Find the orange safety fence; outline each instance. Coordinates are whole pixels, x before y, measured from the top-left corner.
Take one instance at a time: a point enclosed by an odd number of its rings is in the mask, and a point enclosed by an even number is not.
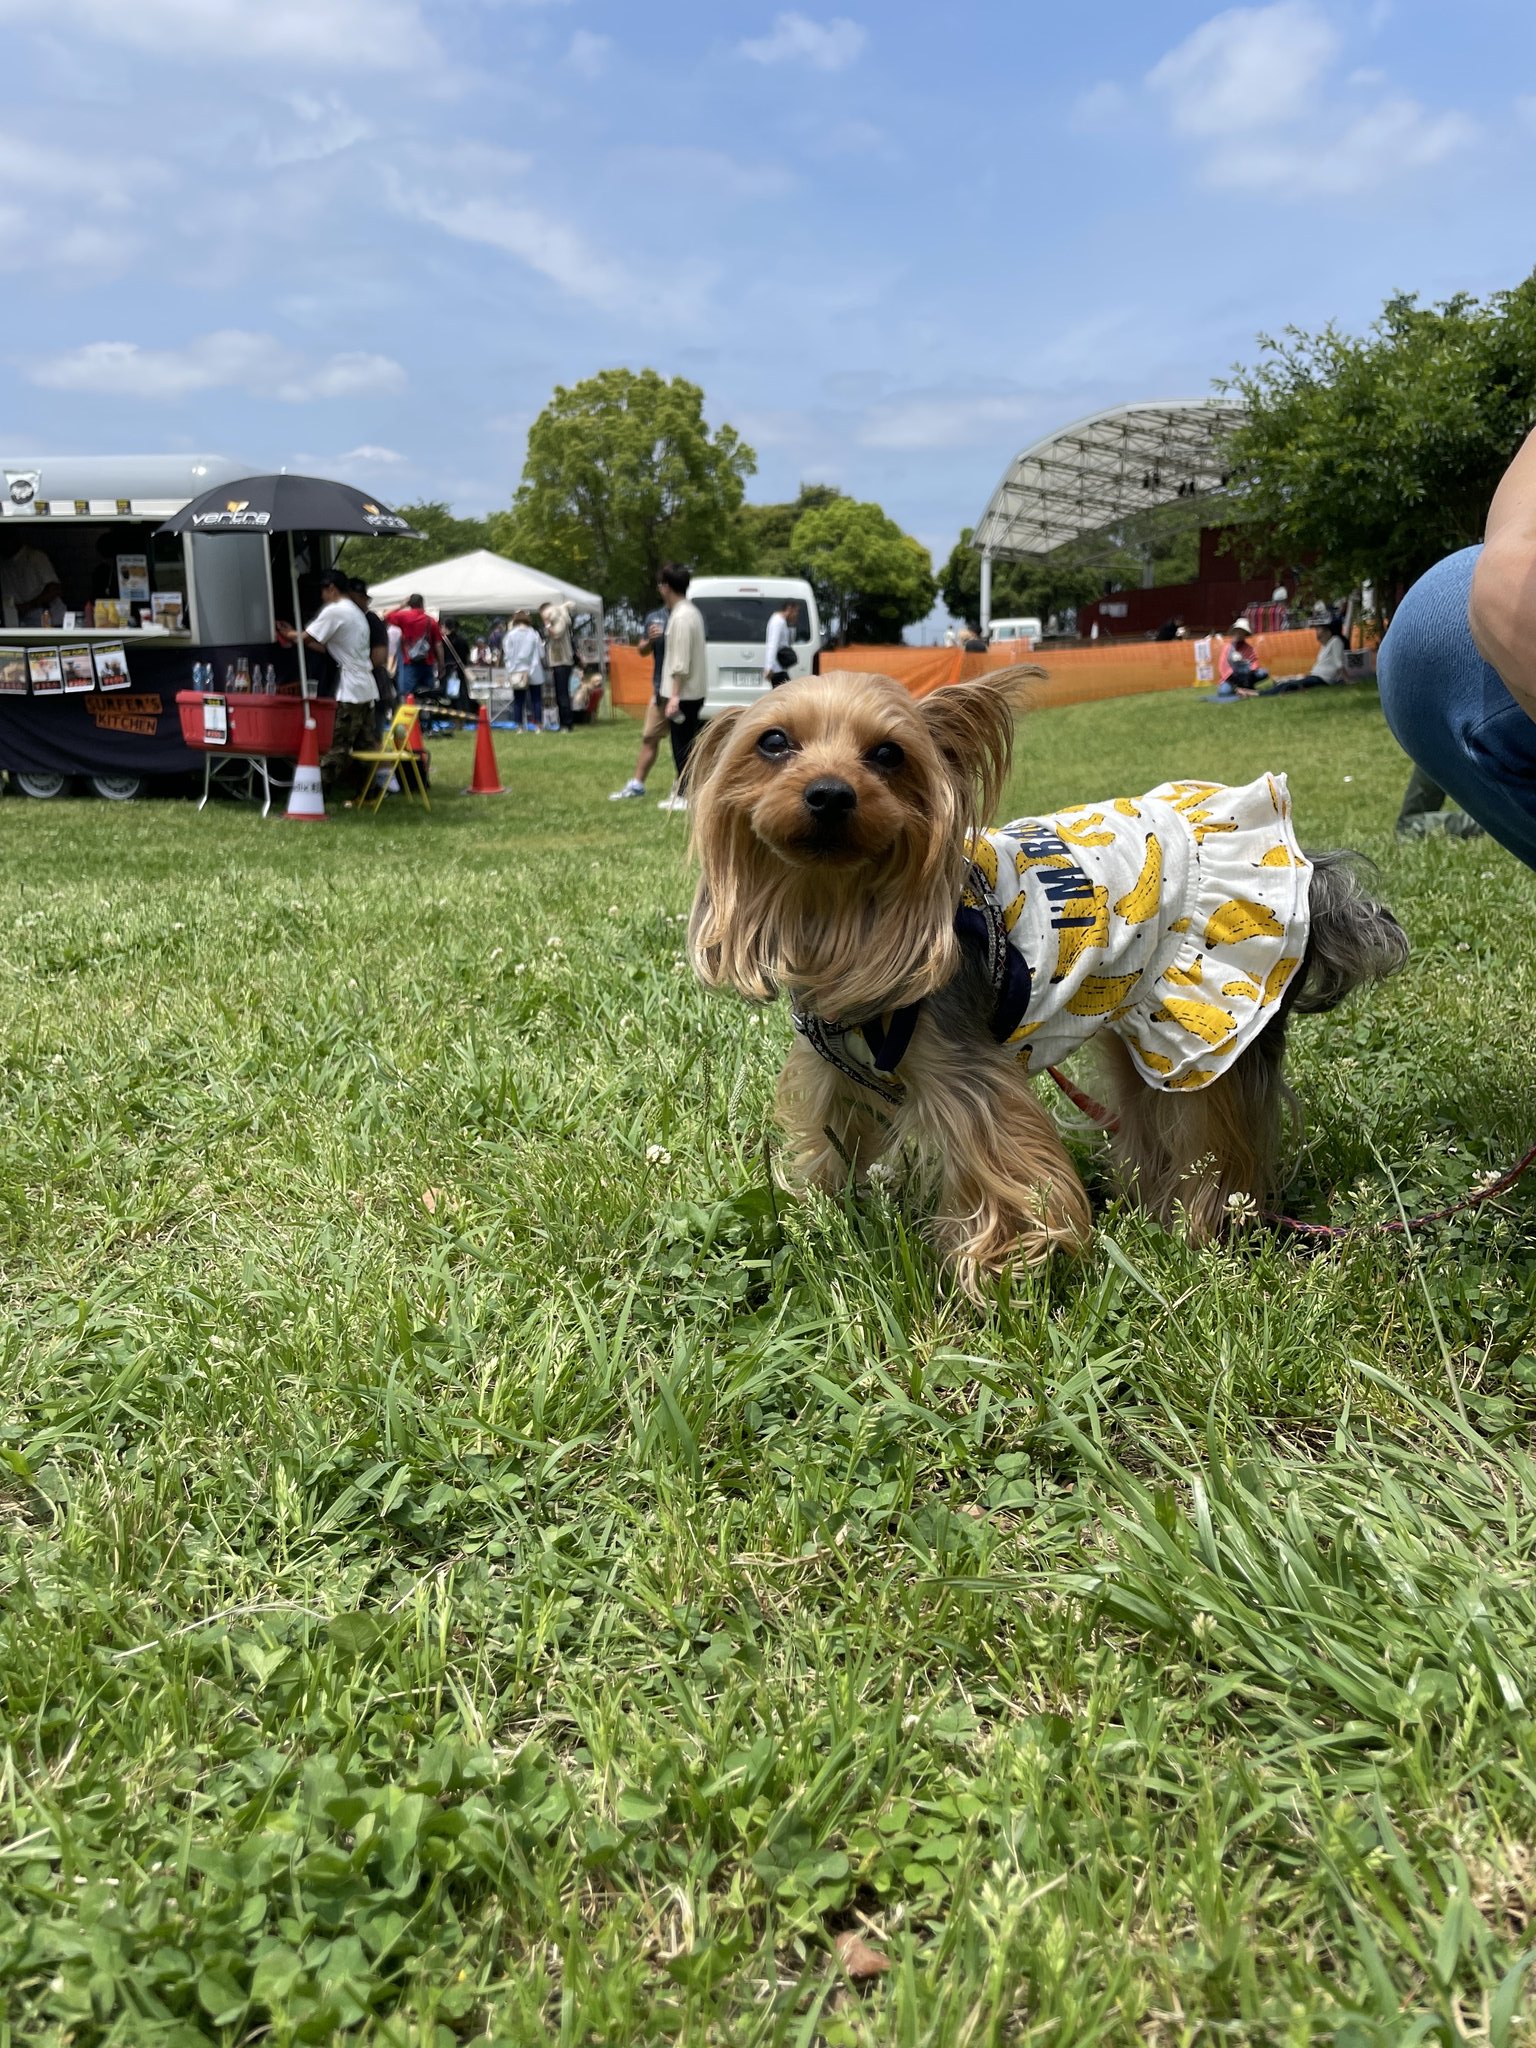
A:
[[[937,688],[1028,660],[1046,669],[1046,679],[1034,686],[1033,703],[1044,708],[1152,692],[1194,688],[1214,689],[1215,683],[1197,679],[1194,640],[1111,643],[1027,654],[1017,646],[996,645],[983,654],[968,654],[959,649],[879,645],[847,647],[822,653],[822,672],[865,671],[892,677],[918,697]],[[1257,662],[1277,675],[1306,674],[1316,653],[1317,639],[1311,628],[1255,636]],[[609,647],[612,702],[619,707],[641,708],[650,701],[652,664],[650,655],[616,644]],[[1219,662],[1220,637],[1211,642],[1212,662]]]

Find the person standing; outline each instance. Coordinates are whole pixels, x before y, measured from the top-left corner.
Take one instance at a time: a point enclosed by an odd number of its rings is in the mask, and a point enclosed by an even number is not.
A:
[[[529,612],[520,609],[515,615],[504,640],[504,660],[513,697],[514,726],[535,733],[540,730],[543,680],[542,644]]]
[[[321,574],[322,609],[304,630],[303,639],[308,644],[331,655],[337,666],[336,708],[332,742],[320,761],[323,782],[332,786],[350,767],[353,750],[373,740],[378,690],[370,660],[370,637],[366,616],[352,598],[346,573],[331,567]],[[276,633],[280,644],[291,645],[301,637],[288,621],[276,621]]]
[[[789,680],[796,659],[792,645],[793,629],[799,618],[799,601],[793,597],[786,597],[770,615],[767,627],[763,676],[771,689]]]
[[[389,630],[378,615],[370,608],[368,587],[362,578],[352,577],[349,583],[349,595],[363,615],[369,630],[369,661],[378,691],[376,722],[377,735],[381,737],[393,714],[396,698],[394,677],[391,670]]]
[[[414,593],[408,596],[407,604],[385,615],[385,625],[398,627],[401,637],[400,689],[402,695],[414,696],[418,702],[435,692],[438,660],[443,636],[438,621],[426,611],[420,593]]]
[[[9,626],[43,626],[62,622],[62,589],[51,559],[13,530],[0,543],[0,623]]]
[[[686,596],[691,578],[688,568],[669,562],[659,572],[658,589],[669,614],[665,638],[664,673],[667,694],[664,705],[676,777],[674,791],[657,805],[664,810],[687,811],[688,804],[684,780],[688,758],[701,721],[707,690],[707,648],[703,617]]]
[[[540,610],[546,636],[545,659],[553,685],[560,730],[571,730],[570,682],[574,659],[572,631],[573,613],[569,603],[559,599],[545,604]]]
[[[661,740],[668,730],[664,683],[665,640],[668,614],[664,606],[649,613],[644,621],[639,651],[650,654],[653,668],[651,700],[647,707],[642,727],[641,743],[633,775],[619,790],[611,793],[609,801],[638,799],[644,796],[646,781],[658,755]]]

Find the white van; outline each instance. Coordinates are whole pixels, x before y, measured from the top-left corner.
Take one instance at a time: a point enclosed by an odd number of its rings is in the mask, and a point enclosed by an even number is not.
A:
[[[994,619],[989,623],[988,630],[991,644],[1020,642],[1032,651],[1043,635],[1042,621],[1037,617],[1016,618]]]
[[[708,689],[704,717],[726,707],[754,704],[769,687],[763,672],[769,619],[790,597],[798,603],[791,630],[796,660],[790,672],[795,679],[818,671],[823,632],[812,587],[802,579],[696,576],[690,582],[688,596],[703,617],[707,645]]]

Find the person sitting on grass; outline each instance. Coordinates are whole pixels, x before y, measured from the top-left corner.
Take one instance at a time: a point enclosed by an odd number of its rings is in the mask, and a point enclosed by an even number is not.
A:
[[[1221,655],[1217,695],[1219,699],[1250,698],[1258,695],[1258,686],[1268,680],[1268,672],[1257,665],[1249,624],[1246,618],[1240,618],[1233,625]]]
[[[1281,678],[1256,693],[1262,696],[1292,693],[1343,684],[1348,680],[1346,662],[1348,644],[1341,622],[1331,615],[1325,614],[1313,622],[1318,641],[1318,650],[1310,671],[1303,676]]]

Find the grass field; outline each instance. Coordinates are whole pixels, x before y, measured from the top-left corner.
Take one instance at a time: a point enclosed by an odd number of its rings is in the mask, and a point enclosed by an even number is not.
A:
[[[9,926],[3,949],[3,1834],[0,1855],[0,2043],[746,2043],[1515,2042],[1531,2038],[1522,1973],[1536,1915],[1536,1181],[1472,1217],[1315,1256],[1268,1237],[1198,1254],[1112,1205],[1093,1253],[972,1308],[943,1291],[914,1217],[889,1197],[797,1205],[773,1190],[765,1109],[788,1022],[699,994],[683,964],[683,820],[603,799],[629,769],[633,725],[556,739],[499,738],[507,799],[466,801],[467,743],[438,749],[438,808],[297,831],[227,806],[0,803]],[[1041,715],[1026,731],[1010,806],[1028,810],[1185,776],[1290,770],[1303,840],[1373,852],[1416,952],[1400,980],[1296,1032],[1294,1071],[1309,1106],[1290,1206],[1370,1219],[1448,1202],[1533,1138],[1536,881],[1489,844],[1391,844],[1405,768],[1369,696],[1344,693],[1227,708],[1168,696]],[[852,1929],[891,1963],[855,1988],[832,1948]]]

